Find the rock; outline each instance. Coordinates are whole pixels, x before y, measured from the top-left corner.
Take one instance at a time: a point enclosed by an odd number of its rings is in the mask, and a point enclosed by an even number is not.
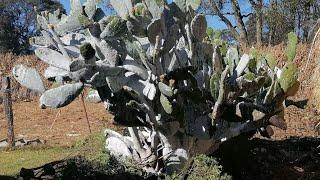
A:
[[[97,90],[92,90],[94,89],[90,90],[87,97],[86,96],[86,101],[92,103],[100,103],[101,101],[101,99],[99,95]]]
[[[8,147],[9,144],[8,143],[6,139],[5,140],[1,140],[0,143],[0,148],[3,148]]]
[[[273,116],[269,119],[269,121],[271,125],[279,128],[283,130],[286,130],[287,129],[287,125],[284,119],[281,117],[277,115]]]
[[[20,147],[28,145],[39,145],[47,143],[45,142],[47,141],[38,139],[30,140],[29,140],[21,138],[20,139],[16,139],[15,142],[15,147]],[[5,140],[1,140],[0,143],[0,148],[5,148],[9,146],[8,142],[7,144],[7,139],[3,139]]]
[[[115,137],[108,137],[106,140],[106,149],[111,152],[109,153],[117,158],[117,160],[124,162],[129,159],[133,159],[133,155],[130,150],[128,146],[122,141],[119,139]]]
[[[266,129],[266,131],[270,137],[274,135],[274,132],[271,126],[267,126]]]

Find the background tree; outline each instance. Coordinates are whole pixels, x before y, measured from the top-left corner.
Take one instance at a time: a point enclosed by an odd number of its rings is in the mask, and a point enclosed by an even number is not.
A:
[[[254,10],[255,25],[256,29],[256,40],[257,46],[261,46],[262,44],[262,37],[263,19],[263,0],[249,0],[249,1],[252,6]]]
[[[205,0],[202,2],[202,6],[200,10],[200,11],[208,15],[212,15],[217,16],[225,23],[231,34],[240,44],[242,46],[249,46],[247,28],[246,30],[245,23],[244,18],[245,18],[251,15],[251,13],[247,14],[245,14],[241,11],[239,3],[237,0]],[[232,16],[236,20],[236,24],[233,24],[229,17],[227,16]],[[229,8],[225,8],[227,7],[231,7],[231,9]]]
[[[46,10],[51,11],[55,10],[59,8],[63,12],[65,11],[61,4],[57,1],[47,0],[2,0],[0,3],[0,17],[1,15],[0,24],[0,53],[8,52],[12,52],[16,54],[25,54],[30,52],[29,42],[28,41],[30,37],[34,36],[37,32],[36,19],[36,15],[34,11],[35,5],[40,12]]]
[[[224,22],[231,35],[238,41],[240,45],[249,45],[249,42],[255,43],[259,46],[263,44],[267,44],[272,45],[280,43],[286,40],[286,35],[293,30],[299,37],[300,41],[307,41],[313,26],[320,16],[319,6],[320,8],[320,0],[240,0],[204,0],[200,9],[201,12],[207,15],[217,16],[223,22]]]

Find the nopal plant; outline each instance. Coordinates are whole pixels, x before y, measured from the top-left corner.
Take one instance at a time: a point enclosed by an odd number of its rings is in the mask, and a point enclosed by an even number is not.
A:
[[[283,103],[288,96],[293,95],[298,84],[295,65],[292,61],[296,41],[291,39],[288,48],[288,63],[283,69],[277,68],[271,61],[256,55],[248,54],[240,55],[237,48],[231,47],[223,54],[219,46],[214,46],[207,40],[207,22],[205,16],[195,12],[201,1],[175,0],[171,3],[161,0],[144,0],[139,3],[129,0],[111,0],[110,3],[118,14],[107,16],[98,6],[96,0],[88,0],[84,5],[78,0],[71,0],[71,10],[70,15],[61,14],[59,10],[52,12],[38,12],[37,21],[42,35],[31,38],[30,42],[35,48],[35,53],[40,60],[49,65],[42,76],[58,85],[49,89],[43,85],[42,78],[35,69],[21,65],[15,66],[12,71],[15,79],[28,88],[41,93],[40,108],[59,108],[69,105],[87,86],[98,92],[102,103],[108,112],[114,115],[113,123],[127,127],[129,133],[124,135],[109,129],[105,130],[106,143],[105,148],[120,161],[130,160],[150,174],[173,173],[180,170],[188,160],[198,154],[209,154],[215,151],[221,143],[241,134],[252,135],[256,133],[269,137],[273,134],[273,126],[286,129]]]

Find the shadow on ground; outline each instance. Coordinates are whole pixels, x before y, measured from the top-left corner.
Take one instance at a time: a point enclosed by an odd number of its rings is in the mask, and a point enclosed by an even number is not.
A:
[[[0,179],[3,180],[14,180],[15,178],[8,176],[6,176],[0,175]]]
[[[245,138],[240,137],[224,143],[214,155],[219,161],[227,173],[233,176],[233,179],[262,179],[260,180],[269,179],[288,179],[292,180],[297,179],[320,179],[320,138],[303,138],[293,137],[289,139],[278,141],[274,141],[262,139],[253,139],[249,141],[245,140]]]
[[[213,154],[219,161],[226,173],[232,176],[234,180],[243,179],[247,180],[266,179],[280,179],[282,180],[309,179],[313,180],[320,179],[320,138],[291,138],[286,140],[278,141],[259,139],[246,140],[245,137],[237,137],[222,144],[217,152]],[[81,157],[75,157],[67,160],[52,162],[40,167],[31,169],[26,169],[22,168],[18,176],[22,179],[28,179],[32,178],[41,179],[128,179],[143,179],[142,176],[130,174],[125,172],[124,167],[116,164],[109,166],[93,163]],[[0,177],[0,179],[10,179],[10,177]],[[155,176],[148,179],[157,179]]]

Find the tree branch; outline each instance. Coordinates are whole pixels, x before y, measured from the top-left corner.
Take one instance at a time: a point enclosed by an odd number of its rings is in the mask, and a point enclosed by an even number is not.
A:
[[[233,37],[239,41],[240,40],[240,36],[236,29],[234,28],[232,24],[229,20],[229,19],[225,17],[221,11],[219,9],[216,3],[212,0],[210,0],[210,4],[212,8],[212,9],[216,14],[227,26],[231,33]]]

